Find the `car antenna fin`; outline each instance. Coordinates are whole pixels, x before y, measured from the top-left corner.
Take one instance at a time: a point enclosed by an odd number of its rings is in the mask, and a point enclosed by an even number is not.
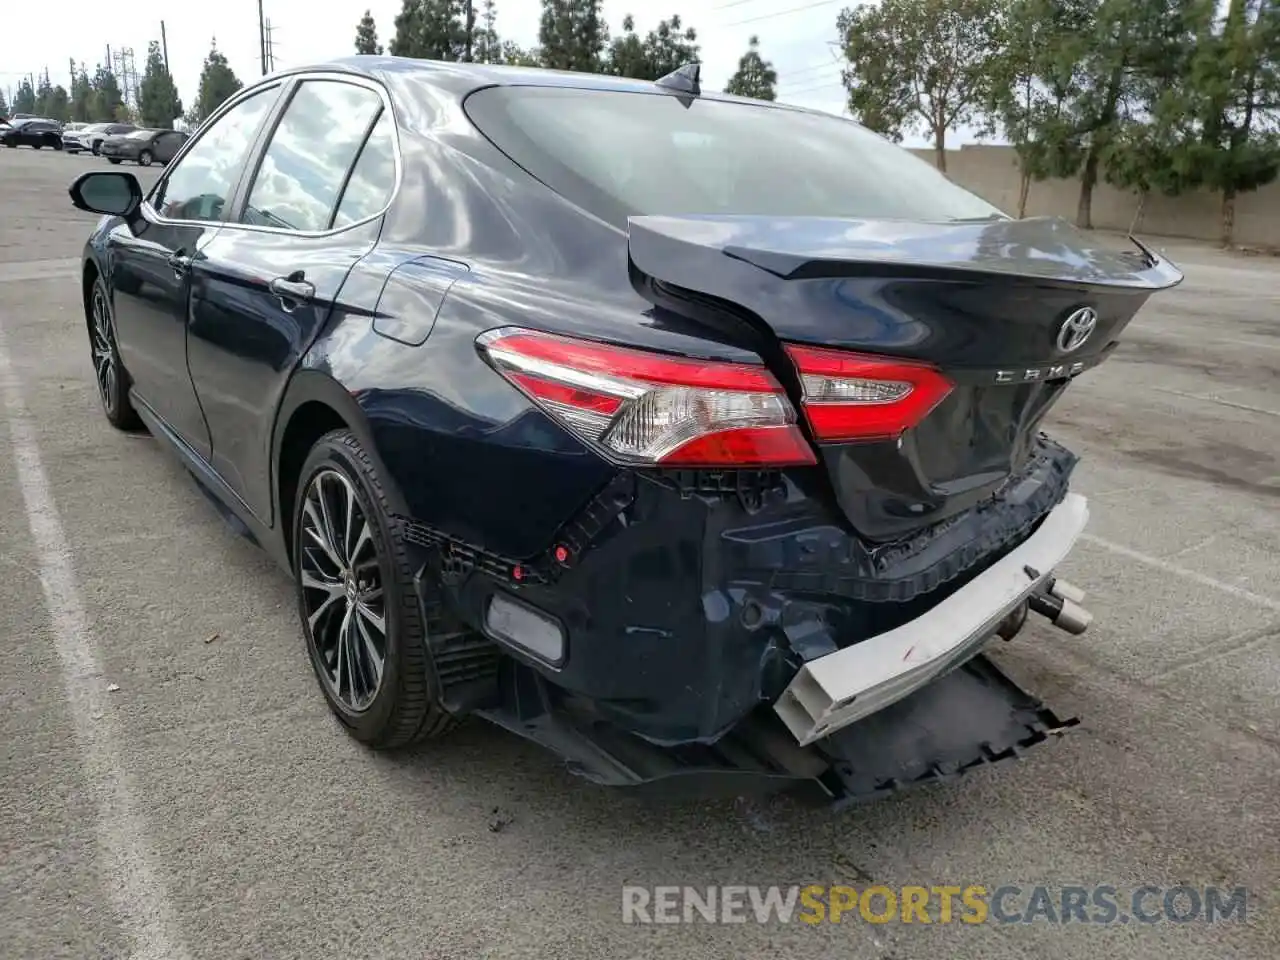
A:
[[[694,62],[682,66],[653,82],[658,86],[692,97],[700,96],[700,63]]]

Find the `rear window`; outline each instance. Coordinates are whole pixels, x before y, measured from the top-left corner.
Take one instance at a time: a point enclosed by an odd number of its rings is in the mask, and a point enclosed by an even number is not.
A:
[[[606,220],[623,223],[629,215],[724,214],[938,220],[982,218],[1001,215],[995,207],[951,182],[928,162],[852,122],[828,116],[734,102],[696,99],[688,106],[669,94],[514,86],[485,88],[467,97],[465,108],[477,127],[514,161],[554,190]]]

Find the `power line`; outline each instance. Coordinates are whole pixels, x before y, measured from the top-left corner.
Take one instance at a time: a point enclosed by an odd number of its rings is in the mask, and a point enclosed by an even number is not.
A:
[[[726,24],[723,27],[732,27],[767,20],[824,6],[837,2],[837,0],[816,0],[818,1],[797,7]]]

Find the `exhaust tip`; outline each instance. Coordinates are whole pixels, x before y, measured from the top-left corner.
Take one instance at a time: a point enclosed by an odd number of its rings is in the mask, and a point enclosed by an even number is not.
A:
[[[1056,626],[1072,634],[1077,635],[1084,633],[1091,623],[1093,618],[1090,612],[1072,600],[1059,597],[1050,592],[1032,594],[1028,601],[1030,608],[1050,621]]]

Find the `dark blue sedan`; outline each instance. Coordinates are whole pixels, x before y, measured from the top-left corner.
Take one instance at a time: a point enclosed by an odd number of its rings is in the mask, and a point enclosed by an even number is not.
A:
[[[1077,457],[1039,432],[1042,418],[1075,377],[1104,359],[1140,305],[1181,274],[1149,249],[1109,249],[1059,220],[1012,220],[909,153],[847,120],[702,90],[696,65],[654,82],[514,68],[363,56],[271,76],[232,97],[190,138],[147,194],[127,171],[85,173],[70,189],[76,206],[106,215],[86,245],[81,278],[89,343],[106,418],[119,429],[147,428],[179,457],[231,526],[266,549],[293,577],[309,657],[330,707],[358,740],[384,750],[442,734],[462,717],[477,714],[548,747],[596,782],[635,783],[701,773],[739,789],[740,775],[775,784],[816,782],[837,798],[867,795],[1016,752],[1064,725],[979,654],[985,640],[1015,634],[1031,611],[1076,634],[1089,624],[1080,591],[1052,573],[1080,535],[1089,511],[1067,485]]]

